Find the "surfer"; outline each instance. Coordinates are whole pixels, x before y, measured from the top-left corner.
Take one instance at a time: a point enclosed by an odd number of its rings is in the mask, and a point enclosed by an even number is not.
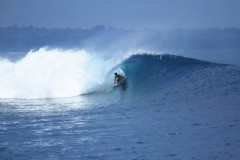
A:
[[[120,82],[123,78],[123,76],[117,73],[113,73],[115,74],[115,77],[114,84],[119,84]]]

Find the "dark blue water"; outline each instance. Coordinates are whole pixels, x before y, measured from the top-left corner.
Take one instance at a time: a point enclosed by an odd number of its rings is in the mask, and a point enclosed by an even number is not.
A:
[[[169,55],[141,55],[133,55],[117,65],[109,72],[109,76],[117,69],[121,70],[127,77],[127,85],[124,91],[121,85],[113,88],[67,98],[23,99],[14,98],[6,99],[0,99],[0,159],[91,159],[108,160],[112,159],[127,160],[139,159],[152,160],[174,160],[179,159],[183,160],[202,159],[206,160],[221,159],[236,160],[240,159],[240,84],[240,70],[239,66],[217,64],[199,60]]]

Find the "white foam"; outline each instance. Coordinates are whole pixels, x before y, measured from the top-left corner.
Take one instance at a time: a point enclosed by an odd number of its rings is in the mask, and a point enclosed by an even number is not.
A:
[[[106,82],[105,76],[109,70],[110,70],[114,63],[110,60],[105,59],[89,53],[83,50],[74,51],[72,50],[68,50],[50,49],[42,48],[39,50],[34,52],[32,51],[27,54],[24,58],[16,62],[12,62],[5,60],[0,60],[0,98],[24,98],[28,99],[37,98],[46,98],[67,97],[76,96],[87,92],[95,87],[102,85]]]

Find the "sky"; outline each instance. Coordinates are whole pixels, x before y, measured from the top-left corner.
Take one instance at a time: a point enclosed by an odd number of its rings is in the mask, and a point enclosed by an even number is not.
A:
[[[15,24],[19,26],[28,26],[32,25],[36,27],[57,28],[89,28],[98,25],[102,25],[111,26],[117,28],[139,29],[146,28],[159,28],[163,29],[186,28],[240,28],[240,0],[0,0],[0,27],[7,27]]]

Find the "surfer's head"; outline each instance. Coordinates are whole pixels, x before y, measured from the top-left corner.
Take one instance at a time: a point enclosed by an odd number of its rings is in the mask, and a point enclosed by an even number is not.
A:
[[[116,71],[114,74],[117,75]]]

